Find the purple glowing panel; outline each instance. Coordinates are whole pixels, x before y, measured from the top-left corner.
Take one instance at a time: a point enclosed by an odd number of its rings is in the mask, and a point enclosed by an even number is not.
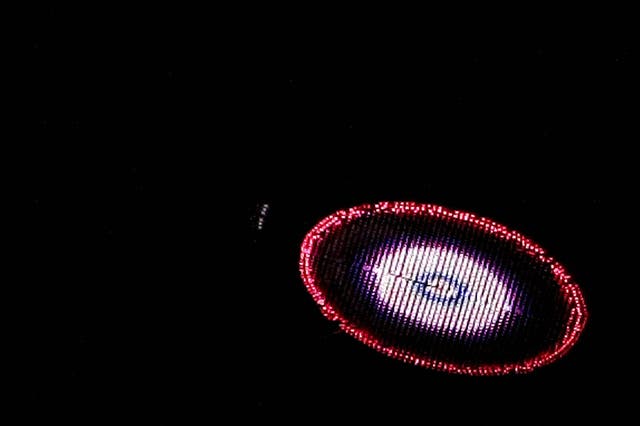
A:
[[[575,344],[586,322],[587,314],[581,291],[561,265],[546,254],[543,249],[522,235],[492,221],[464,212],[451,211],[438,206],[409,203],[381,203],[361,206],[332,214],[317,224],[306,236],[301,248],[300,267],[305,285],[327,318],[339,322],[342,329],[362,342],[389,356],[434,369],[466,374],[505,374],[511,372],[525,372],[553,361],[563,355]]]
[[[387,314],[426,331],[452,336],[485,336],[499,325],[505,324],[514,305],[514,293],[505,273],[493,269],[476,253],[464,253],[459,246],[446,247],[421,243],[396,242],[394,246],[375,254],[372,261],[364,265],[363,269],[371,272],[366,279],[370,292],[375,298],[377,305]]]

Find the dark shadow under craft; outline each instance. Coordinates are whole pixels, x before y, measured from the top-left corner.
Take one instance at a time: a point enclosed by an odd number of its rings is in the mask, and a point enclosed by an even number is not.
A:
[[[587,311],[580,288],[566,272],[564,267],[547,255],[543,249],[522,235],[490,220],[439,206],[406,202],[383,202],[373,205],[364,205],[337,212],[320,221],[305,237],[301,247],[300,270],[306,287],[327,318],[338,322],[345,332],[378,351],[402,361],[446,372],[474,375],[494,375],[529,372],[562,356],[575,344],[586,323]]]

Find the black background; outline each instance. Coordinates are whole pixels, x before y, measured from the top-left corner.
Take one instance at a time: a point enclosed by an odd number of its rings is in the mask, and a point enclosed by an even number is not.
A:
[[[26,222],[19,249],[18,324],[28,366],[20,370],[29,403],[26,416],[54,415],[88,424],[134,412],[136,418],[168,424],[189,415],[211,423],[230,407],[239,418],[300,413],[299,421],[345,410],[358,416],[402,415],[500,422],[620,413],[627,403],[618,383],[631,381],[624,369],[633,358],[627,331],[632,318],[621,295],[634,280],[620,271],[631,232],[634,158],[629,152],[632,89],[637,57],[623,24],[605,37],[593,28],[553,37],[542,23],[515,34],[517,26],[491,37],[477,27],[463,31],[395,22],[393,31],[383,25],[338,36],[332,26],[307,28],[306,19],[286,20],[288,26],[247,23],[222,29],[220,14],[210,23],[190,23],[191,12],[106,14],[102,11],[50,8],[33,11],[32,30],[27,38],[24,95],[15,109],[24,141],[20,184]],[[304,289],[296,267],[302,236],[320,219],[340,208],[381,200],[408,200],[439,204],[489,217],[532,238],[566,266],[583,288],[591,317],[583,337],[565,358],[530,375],[494,378],[458,377],[420,369],[385,358],[344,335],[323,318]],[[256,228],[256,214],[263,203],[270,205],[261,231]]]

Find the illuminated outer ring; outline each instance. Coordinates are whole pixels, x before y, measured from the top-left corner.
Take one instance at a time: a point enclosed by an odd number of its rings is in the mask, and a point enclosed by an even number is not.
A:
[[[536,368],[550,363],[563,356],[576,342],[584,328],[588,317],[586,306],[580,288],[565,271],[564,267],[552,258],[546,255],[543,249],[522,235],[488,219],[479,217],[469,213],[447,209],[436,205],[407,202],[381,202],[373,205],[367,204],[336,212],[320,221],[305,237],[302,244],[299,265],[304,284],[326,318],[333,321],[338,321],[341,329],[366,345],[390,357],[423,367],[453,373],[472,375],[502,375],[510,373],[526,373]],[[518,362],[499,364],[487,364],[479,366],[471,366],[441,361],[423,356],[418,356],[407,350],[396,349],[384,344],[369,333],[356,327],[343,317],[327,302],[322,290],[317,286],[312,266],[312,255],[317,243],[321,241],[331,232],[362,216],[370,213],[405,214],[416,216],[428,216],[438,219],[454,220],[506,240],[513,240],[531,257],[541,264],[546,264],[560,288],[570,312],[562,339],[549,350],[540,353],[533,357]]]

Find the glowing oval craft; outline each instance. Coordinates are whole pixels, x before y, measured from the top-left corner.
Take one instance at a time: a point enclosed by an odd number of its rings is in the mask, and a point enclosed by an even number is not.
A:
[[[405,202],[383,202],[373,205],[364,205],[337,212],[320,221],[305,237],[301,247],[300,270],[305,286],[328,319],[336,321],[345,332],[378,351],[393,358],[432,369],[468,375],[494,375],[529,372],[562,356],[575,344],[586,323],[587,311],[580,288],[566,272],[564,267],[547,255],[543,249],[522,235],[488,219],[434,205]]]

